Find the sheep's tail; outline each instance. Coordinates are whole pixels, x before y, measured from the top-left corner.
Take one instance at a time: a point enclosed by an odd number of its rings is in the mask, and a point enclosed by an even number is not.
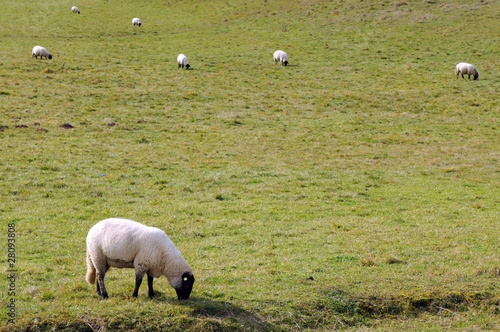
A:
[[[86,277],[86,281],[91,285],[95,283],[96,275],[96,271],[95,267],[92,262],[89,255],[88,250],[86,254],[87,272]]]

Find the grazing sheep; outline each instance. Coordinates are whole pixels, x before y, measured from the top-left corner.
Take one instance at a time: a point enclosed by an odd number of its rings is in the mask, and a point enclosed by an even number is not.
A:
[[[183,54],[179,54],[177,58],[178,68],[186,68],[186,70],[189,69],[190,65],[189,65],[187,57]]]
[[[474,76],[474,80],[478,80],[479,75],[476,69],[473,65],[466,63],[463,63],[463,62],[456,65],[455,73],[458,79],[459,74],[461,74],[463,79],[464,78],[464,74],[468,76],[469,81],[472,74]]]
[[[71,9],[71,10],[73,13],[77,13],[80,14],[80,13],[79,9],[75,6],[74,5]]]
[[[45,57],[48,59],[52,59],[52,57],[48,51],[43,47],[39,46],[35,46],[32,51],[32,57],[38,58],[39,55],[42,60],[44,56]]]
[[[278,50],[276,51],[275,51],[273,55],[273,59],[276,65],[279,61],[280,63],[281,61],[282,65],[287,66],[288,62],[287,55],[284,51]]]
[[[110,218],[101,221],[92,227],[88,233],[86,241],[87,247],[87,270],[86,281],[91,285],[95,283],[97,275],[97,293],[104,298],[109,298],[104,283],[104,277],[110,267],[123,268],[135,268],[136,281],[133,296],[137,297],[144,274],[147,274],[150,299],[154,297],[153,279],[165,275],[171,285],[176,291],[179,300],[189,298],[195,280],[190,267],[174,244],[164,232],[158,228],[150,227],[131,220],[116,218]]]
[[[140,19],[138,18],[133,18],[132,20],[132,24],[135,25],[133,26],[138,25],[140,28],[142,24]]]

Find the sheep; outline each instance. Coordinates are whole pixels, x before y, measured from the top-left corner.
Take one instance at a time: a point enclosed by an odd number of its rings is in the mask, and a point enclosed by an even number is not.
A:
[[[48,59],[52,59],[52,57],[50,53],[43,47],[39,46],[35,46],[32,51],[32,57],[38,58],[39,55],[42,60],[44,56]]]
[[[77,13],[80,14],[80,13],[79,9],[75,6],[74,5],[71,9],[71,10],[73,13]]]
[[[138,25],[140,28],[142,24],[140,19],[138,18],[133,18],[132,20],[132,24],[135,25],[133,26]]]
[[[145,274],[147,274],[149,294],[150,298],[154,298],[153,279],[165,275],[171,285],[176,291],[179,300],[188,299],[190,295],[195,280],[191,268],[165,232],[155,227],[150,227],[134,221],[120,218],[111,218],[100,221],[89,230],[86,240],[87,250],[86,258],[87,268],[86,281],[91,285],[95,283],[97,276],[97,293],[104,299],[109,298],[104,283],[104,276],[110,267],[123,268],[135,268],[135,287],[132,297],[137,297],[139,288]]]
[[[463,79],[464,78],[464,74],[468,76],[469,81],[472,74],[474,76],[474,80],[478,80],[479,75],[475,67],[471,64],[461,62],[457,64],[455,69],[455,73],[458,79],[459,74],[461,74]]]
[[[177,58],[178,68],[178,69],[182,67],[183,69],[185,66],[186,70],[189,69],[190,65],[189,65],[187,57],[183,54],[179,54]]]
[[[273,55],[273,59],[276,65],[279,61],[280,63],[281,61],[282,65],[287,66],[288,62],[287,55],[284,51],[278,50],[276,51],[275,51]]]

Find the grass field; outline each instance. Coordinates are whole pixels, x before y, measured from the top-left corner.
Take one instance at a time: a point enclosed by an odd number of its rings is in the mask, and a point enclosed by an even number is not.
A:
[[[415,1],[310,0],[296,1],[174,1],[90,0],[86,2],[3,0],[0,34],[0,209],[3,237],[0,331],[66,330],[71,331],[142,330],[500,330],[500,176],[499,101],[500,1],[419,0]],[[94,223],[109,217],[129,218],[165,230],[194,270],[196,280],[190,300],[179,302],[165,277],[155,281],[156,298],[150,301],[143,283],[137,299],[131,298],[135,281],[133,269],[112,269],[106,276],[109,300],[102,300],[85,280],[85,236]],[[15,224],[15,296],[9,295],[8,224]],[[479,80],[456,79],[454,69],[457,62],[472,62],[480,72]],[[36,44],[48,48],[53,60],[31,59],[31,50]],[[288,53],[290,66],[274,65],[271,54],[279,48]],[[193,70],[177,70],[177,54],[186,53]],[[15,323],[9,322],[10,299],[16,300]],[[132,17],[141,17],[143,27],[132,27]],[[81,15],[70,13],[73,5],[80,7]]]

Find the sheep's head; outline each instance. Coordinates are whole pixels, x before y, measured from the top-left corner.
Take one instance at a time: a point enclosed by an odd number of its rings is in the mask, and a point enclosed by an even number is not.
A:
[[[186,70],[189,69],[190,65],[188,63],[186,66]]]
[[[283,64],[285,65],[283,66],[287,66],[288,62],[289,61],[285,61]]]
[[[48,59],[52,59],[52,57],[49,53]]]
[[[187,300],[189,297],[192,290],[193,286],[195,280],[193,274],[190,272],[186,272],[182,274],[181,281],[181,285],[176,288],[175,289],[179,300]]]
[[[477,72],[474,76],[474,80],[477,80],[479,76],[479,75]]]
[[[138,26],[141,27],[141,24],[143,23],[138,23]]]

